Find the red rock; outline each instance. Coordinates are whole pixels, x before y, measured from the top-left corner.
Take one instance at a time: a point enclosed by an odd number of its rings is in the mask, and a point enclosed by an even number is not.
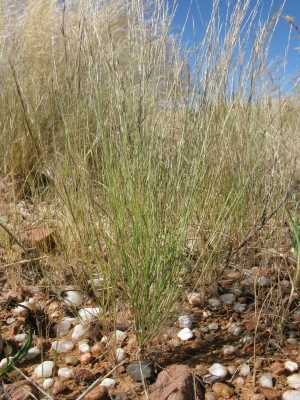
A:
[[[23,241],[28,245],[31,247],[38,248],[44,251],[46,251],[53,250],[56,246],[54,238],[54,233],[52,229],[50,229],[45,225],[41,225],[39,226],[32,226],[27,228],[22,236]]]
[[[273,372],[277,375],[279,376],[284,374],[286,371],[285,367],[282,363],[278,362],[274,362],[271,366],[270,368],[272,372]]]
[[[155,383],[150,387],[150,400],[165,400],[169,399],[184,400],[190,400],[195,398],[195,390],[199,400],[204,400],[204,391],[198,380],[194,378],[193,374],[188,366],[182,365],[174,365],[169,367],[165,371],[160,372]]]
[[[31,399],[33,394],[33,396],[38,396],[39,392],[37,388],[31,384],[26,380],[21,380],[21,381],[10,384],[4,385],[5,391],[9,394],[9,398],[12,400],[24,400]]]
[[[84,398],[86,400],[108,400],[109,398],[109,396],[108,391],[106,387],[102,385],[99,385],[90,391]]]
[[[280,400],[282,397],[280,392],[274,389],[264,387],[260,387],[259,389],[260,393],[264,395],[265,396],[267,400]]]

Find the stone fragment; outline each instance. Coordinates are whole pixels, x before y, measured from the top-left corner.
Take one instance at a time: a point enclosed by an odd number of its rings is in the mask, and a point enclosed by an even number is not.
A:
[[[86,385],[91,383],[95,380],[95,376],[90,370],[86,369],[81,369],[77,371],[75,375],[75,383],[78,385]]]
[[[55,381],[52,389],[52,394],[55,396],[61,393],[67,389],[67,385],[63,382],[61,381]]]
[[[77,340],[84,336],[87,330],[87,328],[81,324],[77,324],[74,328],[72,335],[72,339],[76,341]]]
[[[221,303],[219,299],[214,298],[210,298],[208,301],[209,304],[211,308],[219,308],[221,307]]]
[[[67,356],[65,359],[66,366],[67,365],[77,366],[80,362],[77,357],[73,356]]]
[[[52,327],[54,333],[57,337],[61,337],[67,335],[69,331],[71,326],[71,322],[68,320],[64,320],[54,325],[53,328]]]
[[[30,360],[38,356],[41,352],[40,348],[36,347],[33,347],[29,349],[25,357],[26,360]]]
[[[282,396],[282,400],[300,400],[300,392],[297,390],[287,390],[289,391],[284,392]]]
[[[83,308],[78,311],[79,316],[81,319],[82,324],[84,324],[84,325],[89,323],[95,318],[99,317],[103,310],[99,307],[95,307],[93,308],[91,307],[86,307],[88,308]]]
[[[71,369],[66,367],[62,367],[60,368],[59,368],[57,373],[59,377],[63,377],[67,379],[73,378],[74,376],[74,371]]]
[[[214,363],[209,369],[210,374],[217,376],[218,376],[221,378],[227,377],[226,376],[228,372],[226,368],[222,364],[218,363]]]
[[[180,315],[178,319],[178,323],[180,328],[191,328],[192,326],[192,318],[188,315]]]
[[[34,386],[30,384],[27,380],[23,380],[10,384],[5,384],[4,386],[5,390],[8,394],[10,400],[23,400],[32,399],[33,396],[37,397],[39,393],[38,389]]]
[[[212,387],[212,389],[217,398],[224,399],[229,399],[233,397],[234,395],[234,390],[224,383],[220,382],[216,382]]]
[[[272,283],[271,279],[270,279],[266,277],[262,276],[257,279],[258,286],[259,285],[261,287],[268,287],[272,285]]]
[[[299,389],[300,387],[300,374],[298,373],[294,374],[293,374],[288,377],[287,376],[287,381],[288,385],[294,389]]]
[[[92,362],[93,358],[93,357],[91,353],[87,352],[87,353],[82,354],[79,359],[81,364],[83,365],[87,365]]]
[[[294,372],[298,371],[298,364],[296,362],[290,361],[289,360],[285,362],[285,368],[290,372]]]
[[[226,355],[230,355],[237,351],[237,348],[231,345],[227,345],[223,347],[223,354]]]
[[[227,293],[222,295],[221,294],[220,299],[225,303],[231,305],[234,303],[235,299],[235,295],[232,293]]]
[[[117,348],[115,354],[117,364],[118,363],[119,363],[125,360],[127,357],[125,350],[121,348]]]
[[[278,362],[274,362],[271,366],[270,368],[272,372],[273,372],[277,375],[279,376],[284,374],[286,370],[284,365],[282,363]]]
[[[143,381],[143,379],[148,379],[153,378],[156,376],[153,362],[146,360],[148,361],[135,361],[130,364],[126,369],[127,372],[133,381],[138,382]]]
[[[193,332],[188,328],[183,328],[179,333],[178,331],[178,335],[177,335],[180,339],[184,341],[192,339],[194,336]]]
[[[214,394],[212,394],[214,393],[210,391],[206,391],[205,396],[205,400],[216,400],[216,398]]]
[[[156,381],[150,388],[150,400],[166,400],[170,399],[183,400],[190,400],[195,398],[195,392],[199,400],[204,400],[204,390],[196,378],[195,380],[193,374],[190,370],[187,365],[174,365],[167,368],[159,374]]]
[[[114,400],[128,400],[128,397],[126,393],[124,392],[119,392],[121,393],[116,393],[114,396]]]
[[[108,400],[109,398],[109,396],[107,388],[105,386],[99,385],[93,389],[87,394],[85,395],[84,399],[87,400]]]
[[[273,388],[273,378],[270,372],[264,374],[260,377],[259,382],[262,387],[271,388]]]
[[[111,378],[105,378],[102,382],[101,380],[101,385],[106,386],[108,390],[109,389],[112,389],[116,384],[116,380]]]
[[[277,390],[269,388],[264,387],[260,387],[259,389],[260,393],[264,395],[267,400],[281,400],[281,392],[280,392]]]
[[[25,244],[31,247],[40,249],[47,252],[51,250],[55,249],[56,245],[55,238],[54,239],[55,234],[53,230],[46,225],[41,225],[37,226],[31,226],[26,229],[22,236],[22,240],[23,240]]]
[[[39,378],[42,377],[47,378],[51,377],[53,368],[54,366],[54,362],[52,361],[45,361],[36,367],[34,371],[35,375]]]
[[[265,396],[262,394],[255,394],[251,396],[250,399],[251,400],[266,400]]]
[[[190,305],[193,307],[201,306],[203,302],[203,296],[201,296],[201,293],[199,293],[193,292],[188,295],[188,300]]]
[[[62,353],[67,352],[73,349],[74,345],[72,341],[54,341],[51,346],[51,349],[58,353],[58,354]]]
[[[52,388],[54,384],[54,379],[52,378],[48,378],[44,380],[43,385],[42,385],[45,390],[48,390]]]
[[[245,363],[241,365],[240,371],[240,375],[245,376],[243,377],[247,377],[250,373],[250,368],[248,364]]]

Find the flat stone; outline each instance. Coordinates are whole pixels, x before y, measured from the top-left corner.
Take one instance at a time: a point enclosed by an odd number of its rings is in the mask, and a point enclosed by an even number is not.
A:
[[[84,399],[87,400],[108,400],[109,398],[109,396],[107,388],[105,386],[99,385],[93,389],[87,394],[85,395]]]
[[[264,387],[260,387],[259,389],[260,393],[264,395],[265,396],[267,400],[281,400],[281,392],[280,392],[277,390],[269,388]]]
[[[285,367],[282,363],[278,362],[274,362],[271,366],[270,368],[272,372],[273,372],[277,375],[279,376],[283,375],[286,371]]]
[[[288,377],[287,380],[288,385],[294,389],[299,389],[300,387],[300,374],[298,373],[294,374],[293,374]]]
[[[213,392],[217,397],[217,398],[224,399],[229,399],[233,397],[234,395],[234,390],[224,383],[220,382],[216,382],[213,386],[212,388]]]
[[[190,400],[195,398],[194,391],[195,390],[199,400],[204,400],[204,391],[202,387],[198,381],[194,378],[193,374],[189,368],[185,365],[174,365],[167,368],[159,374],[156,381],[150,388],[150,400],[169,400],[173,399],[180,400]]]
[[[127,372],[133,381],[138,382],[142,381],[145,379],[153,378],[156,376],[155,372],[154,363],[150,361],[146,360],[148,361],[135,361],[130,364],[126,369]]]
[[[289,391],[284,392],[282,396],[282,400],[300,400],[300,392],[297,390],[287,390]]]
[[[5,390],[9,395],[10,400],[23,400],[32,399],[32,395],[37,397],[39,393],[38,389],[34,386],[30,384],[27,380],[21,380],[21,381],[10,384],[8,384],[4,385]]]

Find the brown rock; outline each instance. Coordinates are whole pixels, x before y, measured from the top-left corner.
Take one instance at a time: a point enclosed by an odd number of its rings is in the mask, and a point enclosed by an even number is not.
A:
[[[271,366],[270,368],[272,372],[273,372],[277,375],[283,375],[286,371],[285,367],[282,363],[278,362],[274,362]]]
[[[109,396],[108,391],[106,387],[102,385],[99,385],[90,391],[84,398],[86,400],[108,400],[109,398]]]
[[[77,371],[74,378],[77,385],[84,385],[92,383],[95,379],[95,376],[90,370],[86,369],[81,369]]]
[[[266,400],[265,396],[262,394],[253,394],[255,395],[251,396],[250,400]]]
[[[224,383],[220,382],[216,382],[213,386],[212,389],[217,398],[224,399],[229,399],[233,397],[234,395],[234,390]]]
[[[67,388],[66,384],[60,381],[56,381],[53,386],[52,390],[52,394],[55,395],[56,395],[63,392],[63,391],[67,389]]]
[[[27,228],[22,236],[23,241],[29,246],[34,248],[38,248],[45,251],[53,250],[56,246],[53,230],[48,228],[46,225],[42,225],[38,226],[31,226]]]
[[[264,395],[265,396],[267,400],[280,400],[281,398],[281,393],[278,391],[277,390],[265,387],[260,387],[259,389],[260,393]]]
[[[9,394],[9,398],[12,400],[24,400],[31,399],[33,394],[33,396],[38,396],[39,391],[38,390],[35,386],[31,385],[27,380],[21,380],[21,381],[10,384],[4,385],[5,391]]]
[[[151,386],[150,391],[150,400],[169,400],[173,399],[180,400],[190,400],[195,398],[195,394],[197,395],[199,400],[204,400],[204,391],[198,380],[194,378],[193,374],[187,366],[183,365],[175,365],[168,367],[165,371],[160,372],[155,383]]]

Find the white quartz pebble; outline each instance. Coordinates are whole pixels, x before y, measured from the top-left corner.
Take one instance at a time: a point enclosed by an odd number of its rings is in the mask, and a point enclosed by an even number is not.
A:
[[[188,315],[180,315],[178,319],[178,323],[180,328],[191,328],[192,324],[192,318]]]
[[[51,349],[57,352],[58,353],[62,353],[67,352],[73,349],[74,345],[72,341],[54,341],[52,344]]]
[[[260,377],[259,382],[261,386],[269,388],[273,388],[273,378],[271,374],[271,373],[267,372],[269,373],[265,373]]]
[[[220,296],[220,297],[223,302],[230,305],[234,303],[235,299],[235,297],[233,293],[227,293]]]
[[[44,362],[39,365],[39,366],[35,368],[34,372],[37,377],[39,378],[43,377],[48,378],[52,375],[52,371],[54,366],[54,362],[52,361],[44,361]]]
[[[300,400],[300,392],[297,390],[289,390],[285,392],[282,395],[282,400]]]
[[[25,355],[25,359],[30,360],[38,356],[41,352],[40,348],[37,347],[33,347],[29,349],[26,356]]]
[[[209,330],[217,331],[219,328],[218,324],[215,322],[213,322],[209,324],[208,327]]]
[[[236,353],[237,348],[231,345],[227,345],[223,347],[223,354],[226,355],[230,355],[234,353],[235,351]]]
[[[67,335],[69,332],[71,326],[71,322],[68,320],[64,320],[58,323],[53,326],[53,331],[57,337],[61,337]]]
[[[58,376],[63,377],[68,379],[74,377],[74,372],[71,368],[63,367],[58,369]]]
[[[127,358],[126,353],[122,348],[117,348],[116,351],[116,359],[117,363],[120,363],[121,362]]]
[[[102,313],[102,309],[99,307],[95,307],[93,308],[89,307],[87,308],[83,308],[78,311],[79,316],[81,319],[83,324],[88,324],[95,318],[100,316],[98,315]]]
[[[300,387],[300,374],[298,373],[294,374],[293,374],[287,377],[287,381],[288,385],[294,389],[299,389]]]
[[[242,333],[242,328],[236,324],[235,323],[231,323],[233,324],[230,324],[228,328],[228,332],[232,333],[233,335],[237,336]]]
[[[72,339],[75,340],[77,340],[81,338],[87,332],[87,328],[81,324],[77,324],[74,328],[72,335]]]
[[[24,302],[19,303],[20,305],[14,309],[12,310],[16,313],[19,314],[23,313],[27,313],[29,311],[25,308],[26,307],[30,309],[32,309],[34,304],[32,302],[28,301],[24,301]],[[24,305],[25,307],[23,307],[21,306]]]
[[[80,351],[83,353],[86,353],[90,351],[90,347],[88,343],[86,342],[80,342],[78,346]]]
[[[54,383],[54,379],[50,378],[48,378],[44,380],[43,384],[43,388],[46,390],[48,390],[52,388]]]
[[[116,384],[116,380],[111,378],[105,378],[101,383],[100,385],[105,386],[106,386],[108,390],[109,389],[113,388]]]
[[[296,362],[290,361],[286,361],[285,364],[286,371],[287,370],[291,372],[296,372],[298,369],[298,364]]]
[[[233,306],[233,310],[239,312],[241,312],[245,310],[247,306],[245,305],[247,304],[235,303]]]
[[[218,363],[215,363],[208,369],[210,374],[217,376],[220,376],[218,377],[222,378],[226,377],[228,371],[227,370],[222,364]]]
[[[221,303],[219,299],[214,298],[210,298],[208,301],[209,305],[213,308],[219,308],[221,307]]]
[[[250,373],[250,368],[248,364],[245,363],[241,365],[240,371],[240,375],[244,376],[242,377],[247,377]]]
[[[76,306],[78,307],[82,305],[83,303],[83,298],[82,294],[78,291],[72,290],[70,290],[65,292],[66,294],[66,296],[64,300],[65,303],[70,306]]]
[[[24,342],[27,338],[27,334],[25,333],[23,334],[19,334],[15,335],[14,339],[15,339],[16,342]]]
[[[119,330],[116,330],[114,334],[114,338],[117,342],[121,342],[125,339],[127,334],[125,334],[127,333]]]
[[[190,339],[194,337],[194,335],[192,331],[188,328],[185,328],[181,330],[180,331],[177,336],[182,340],[185,341]]]

